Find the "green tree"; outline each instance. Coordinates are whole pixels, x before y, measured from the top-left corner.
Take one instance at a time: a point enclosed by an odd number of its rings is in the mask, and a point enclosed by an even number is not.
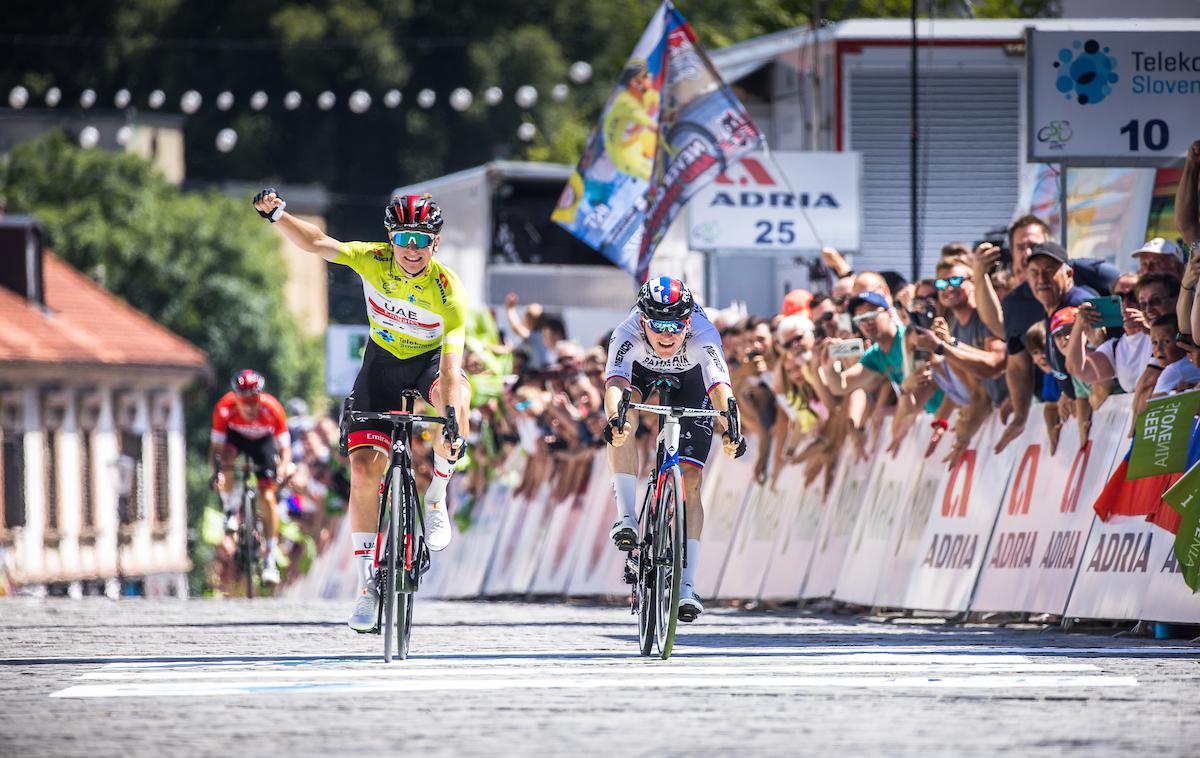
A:
[[[214,192],[184,193],[157,174],[149,163],[134,155],[76,148],[60,131],[18,145],[0,165],[0,190],[12,212],[33,214],[47,226],[53,251],[73,265],[100,280],[111,291],[206,352],[214,373],[185,393],[191,515],[198,518],[200,508],[211,496],[205,491],[210,410],[235,369],[254,366],[268,378],[268,390],[284,399],[298,395],[315,401],[323,380],[322,354],[318,340],[302,337],[285,307],[283,297],[284,272],[277,237],[251,210],[248,203]]]

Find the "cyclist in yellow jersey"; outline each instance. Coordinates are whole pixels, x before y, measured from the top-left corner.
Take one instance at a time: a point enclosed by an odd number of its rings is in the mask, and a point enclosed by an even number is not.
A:
[[[462,365],[467,307],[463,284],[451,270],[432,258],[440,243],[441,211],[430,195],[394,195],[384,210],[384,224],[390,242],[339,242],[313,225],[283,211],[286,204],[275,189],[264,189],[254,198],[255,209],[295,245],[330,262],[350,267],[361,276],[371,336],[348,404],[352,410],[383,412],[399,408],[403,389],[417,389],[438,412],[454,407],[461,435],[450,442],[434,434],[434,474],[425,498],[426,542],[432,550],[445,549],[452,537],[451,523],[444,503],[454,461],[469,430],[470,389]],[[350,520],[360,590],[348,625],[362,633],[375,627],[379,597],[374,584],[374,565],[379,489],[390,455],[390,427],[382,422],[349,424],[347,437],[351,469]],[[457,377],[459,381],[440,381],[440,377]]]
[[[652,80],[644,61],[630,61],[618,80],[623,88],[617,95],[603,118],[602,126],[609,159],[622,172],[648,181],[653,169],[653,161],[657,144],[658,119],[656,115],[659,107],[660,95],[653,87]]]

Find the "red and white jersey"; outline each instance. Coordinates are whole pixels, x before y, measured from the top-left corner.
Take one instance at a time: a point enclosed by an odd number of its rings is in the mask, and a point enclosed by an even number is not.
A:
[[[237,404],[235,395],[231,390],[221,398],[214,409],[211,438],[213,442],[220,443],[224,442],[229,431],[233,431],[245,438],[255,440],[274,435],[281,447],[291,444],[283,407],[275,397],[267,393],[261,393],[257,413],[252,419],[243,416]]]

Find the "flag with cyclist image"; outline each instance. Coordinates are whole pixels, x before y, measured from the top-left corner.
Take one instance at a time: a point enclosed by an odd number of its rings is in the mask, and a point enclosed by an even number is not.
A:
[[[644,282],[653,253],[671,223],[688,200],[746,152],[760,148],[764,140],[745,109],[715,69],[687,21],[669,1],[661,3],[625,65],[579,162],[566,184],[551,217],[557,224]]]

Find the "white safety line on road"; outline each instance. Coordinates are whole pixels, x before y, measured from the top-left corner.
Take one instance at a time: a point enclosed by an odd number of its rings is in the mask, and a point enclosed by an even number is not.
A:
[[[602,678],[517,677],[500,679],[416,680],[411,678],[346,682],[296,682],[244,681],[202,685],[191,682],[76,685],[51,694],[55,698],[174,697],[223,696],[281,693],[341,693],[520,690],[541,689],[608,689],[629,687],[629,682],[624,677]],[[766,689],[827,688],[1042,689],[1134,687],[1139,684],[1135,678],[1116,676],[1024,676],[1000,674],[955,677],[821,676],[684,676],[664,671],[660,676],[638,680],[639,687],[700,689]]]

